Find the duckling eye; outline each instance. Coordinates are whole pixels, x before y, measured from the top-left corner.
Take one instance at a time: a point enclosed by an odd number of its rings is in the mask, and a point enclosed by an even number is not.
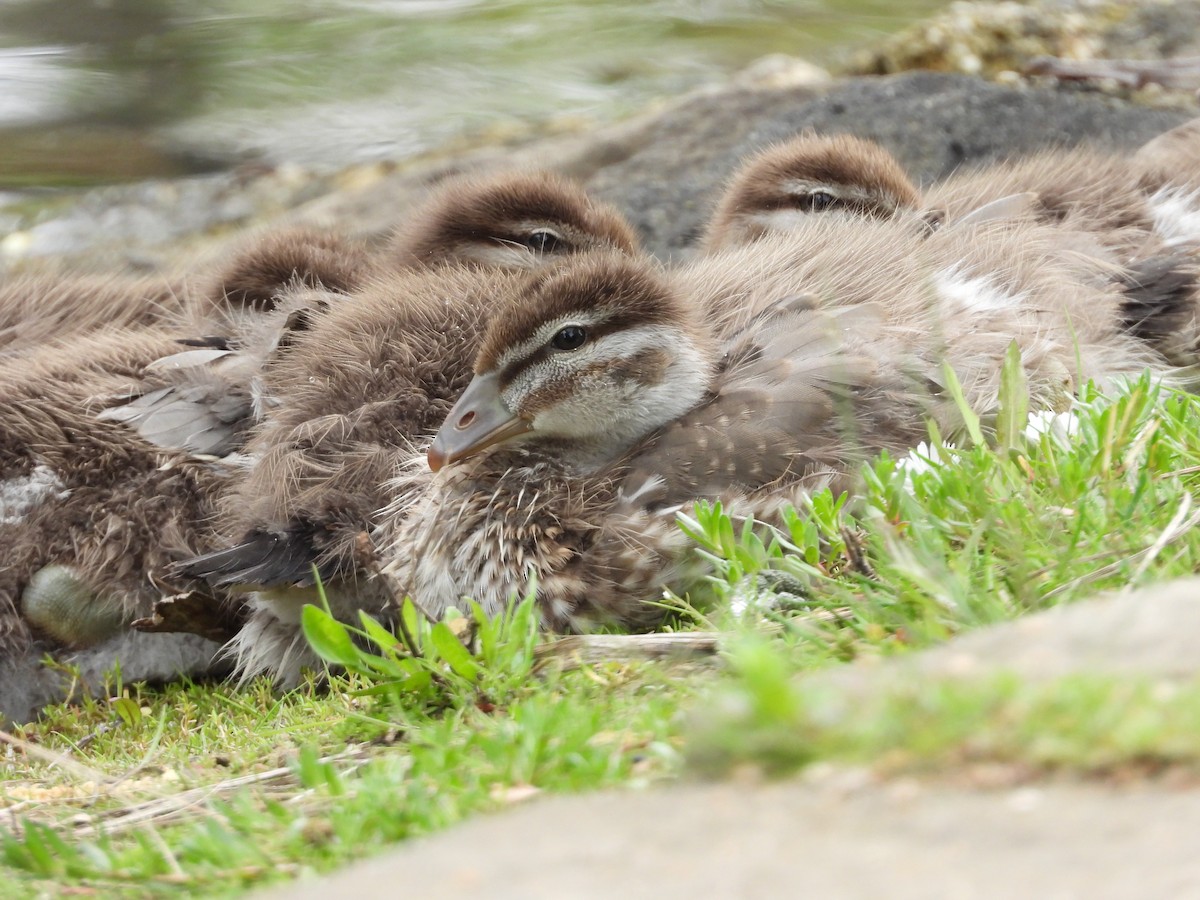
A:
[[[536,252],[548,253],[558,251],[563,243],[562,238],[556,233],[549,229],[539,229],[530,233],[523,241],[528,247]]]
[[[823,211],[835,205],[836,199],[833,195],[825,191],[818,190],[811,193],[808,198],[809,204],[809,208],[813,211]]]
[[[561,351],[570,351],[578,348],[586,341],[587,333],[585,329],[579,326],[569,325],[561,329],[553,338],[551,343],[554,348]]]

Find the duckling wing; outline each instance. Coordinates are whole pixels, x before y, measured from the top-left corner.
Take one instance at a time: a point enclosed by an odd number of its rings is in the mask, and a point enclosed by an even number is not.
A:
[[[157,446],[198,454],[223,456],[239,448],[253,419],[253,401],[245,383],[248,379],[244,363],[233,351],[217,349],[192,349],[165,357],[147,366],[140,396],[128,402],[105,410],[98,414],[100,419],[123,423]]]
[[[287,584],[309,586],[315,583],[313,566],[316,560],[311,530],[297,522],[290,530],[254,532],[236,546],[186,560],[176,565],[175,572],[180,575],[203,580],[215,587],[232,586],[254,587]]]
[[[862,442],[858,419],[862,409],[897,403],[892,395],[897,373],[886,371],[860,335],[874,335],[886,327],[884,310],[873,304],[823,310],[801,298],[791,298],[766,311],[729,340],[725,369],[719,372],[710,400],[664,428],[644,451],[635,456],[620,489],[625,497],[637,496],[646,505],[673,505],[695,499],[753,491],[816,474],[844,470],[853,459],[852,447]]]
[[[280,294],[274,306],[241,322],[235,336],[208,337],[180,342],[199,346],[161,358],[145,367],[139,397],[101,412],[100,418],[125,423],[157,446],[198,454],[224,456],[242,448],[249,430],[262,418],[264,406],[272,402],[263,386],[264,371],[291,345],[294,335],[309,328],[313,318],[344,294],[299,288]]]

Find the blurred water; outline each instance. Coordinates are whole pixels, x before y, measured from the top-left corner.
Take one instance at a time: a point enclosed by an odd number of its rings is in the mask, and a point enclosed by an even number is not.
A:
[[[461,0],[7,0],[0,8],[0,127],[21,134],[54,128],[131,129],[169,136],[175,144],[224,157],[232,153],[321,165],[407,155],[509,121],[535,122],[566,117],[606,120],[644,105],[647,101],[711,82],[765,54],[783,52],[825,63],[846,47],[891,31],[941,5],[942,0],[851,0]]]

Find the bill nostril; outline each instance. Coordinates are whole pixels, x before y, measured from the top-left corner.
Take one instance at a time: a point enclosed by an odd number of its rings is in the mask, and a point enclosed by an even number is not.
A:
[[[456,425],[457,429],[461,430],[469,427],[476,417],[475,411],[469,411],[462,416]]]

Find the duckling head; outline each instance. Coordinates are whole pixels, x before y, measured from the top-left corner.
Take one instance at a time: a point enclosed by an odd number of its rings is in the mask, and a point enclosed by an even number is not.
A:
[[[226,318],[237,321],[254,320],[275,308],[281,295],[290,289],[300,288],[319,289],[347,295],[357,288],[369,266],[369,255],[363,245],[335,234],[297,225],[266,233],[235,254],[218,274],[212,285],[197,298],[198,314],[208,318],[208,327],[221,328]]]
[[[789,230],[804,216],[837,214],[885,219],[920,208],[921,199],[917,188],[895,158],[878,144],[848,135],[818,136],[805,134],[773,146],[751,157],[735,174],[712,217],[703,242],[707,252],[754,241],[770,232]]]
[[[519,439],[554,444],[568,466],[586,471],[611,460],[641,438],[696,406],[705,395],[715,360],[711,343],[691,309],[652,265],[611,253],[590,255],[550,271],[496,313],[481,342],[472,381],[452,409],[427,454],[432,470],[479,453],[487,448]]]
[[[578,186],[556,174],[540,173],[506,173],[484,178],[469,178],[446,183],[423,207],[415,210],[394,237],[388,254],[393,264],[404,268],[430,266],[448,262],[484,267],[529,268],[575,253],[599,249],[617,250],[629,254],[636,252],[638,242],[631,227],[615,209],[593,200]]]

